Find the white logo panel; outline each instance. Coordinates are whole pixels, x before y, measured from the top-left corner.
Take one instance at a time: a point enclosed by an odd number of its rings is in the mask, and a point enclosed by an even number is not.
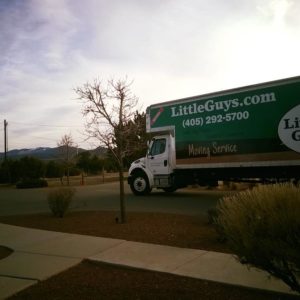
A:
[[[289,148],[297,152],[300,152],[300,105],[297,105],[285,114],[282,118],[279,123],[278,129],[278,133],[279,137],[284,144]]]

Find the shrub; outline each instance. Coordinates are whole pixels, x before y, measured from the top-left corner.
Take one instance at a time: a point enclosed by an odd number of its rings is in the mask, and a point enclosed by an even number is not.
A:
[[[224,187],[229,190],[236,190],[237,188],[236,184],[234,182],[228,181],[223,181],[223,187]]]
[[[72,201],[73,197],[75,193],[75,189],[67,187],[63,187],[65,188],[59,188],[49,191],[47,197],[49,207],[55,217],[60,217],[60,218],[64,217],[64,216],[68,210]]]
[[[215,219],[217,218],[218,214],[218,210],[214,207],[215,208],[211,208],[207,210],[207,214],[208,224],[213,225],[215,224]]]
[[[28,179],[23,179],[16,183],[16,188],[20,189],[33,188],[47,187],[48,186],[48,182],[46,180],[42,179],[34,179],[26,178]]]
[[[217,221],[218,219],[219,214],[219,210],[215,207],[207,210],[207,216],[208,224],[213,226],[218,235],[218,236],[217,240],[222,243],[225,243],[226,241],[226,237],[224,234],[222,226],[219,225]]]
[[[261,186],[257,187],[252,190],[244,191],[229,197],[224,197],[217,206],[218,214],[216,222],[222,229],[226,237],[228,244],[241,262],[266,270],[272,275],[282,280],[294,290],[300,293],[300,188],[290,184],[279,184],[277,185]]]

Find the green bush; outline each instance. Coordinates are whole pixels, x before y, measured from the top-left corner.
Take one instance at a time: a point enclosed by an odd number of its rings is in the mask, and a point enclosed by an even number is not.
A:
[[[47,197],[49,207],[54,216],[62,218],[65,215],[69,208],[75,193],[75,189],[67,187],[60,188],[54,189],[49,191]]]
[[[290,184],[279,184],[277,185],[259,186],[250,191],[244,191],[229,197],[224,197],[219,203],[217,207],[218,213],[215,221],[222,230],[225,235],[229,245],[241,262],[266,270],[272,275],[282,280],[294,290],[300,293],[300,188]]]
[[[23,179],[17,182],[16,184],[16,188],[20,189],[33,188],[47,187],[48,186],[48,182],[46,180],[42,179],[33,179],[29,178],[27,179]]]

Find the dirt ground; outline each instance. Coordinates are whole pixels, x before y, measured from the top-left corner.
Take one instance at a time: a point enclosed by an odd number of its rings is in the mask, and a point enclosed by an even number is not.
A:
[[[264,299],[268,300],[275,299],[300,299],[291,296],[254,290],[168,274],[163,273],[146,271],[85,261],[80,264],[62,273],[25,290],[9,299],[152,299],[231,299],[235,300],[246,299]],[[225,243],[220,243],[212,225],[208,224],[206,217],[151,213],[127,213],[128,220],[126,224],[117,224],[115,218],[118,216],[116,212],[94,212],[73,212],[62,218],[55,218],[48,214],[36,215],[0,217],[0,222],[9,224],[49,230],[98,236],[115,238],[181,247],[224,252],[231,252]]]
[[[124,224],[117,224],[115,219],[119,216],[117,212],[103,211],[92,211],[90,212],[73,212],[68,214],[63,218],[55,218],[49,214],[36,215],[4,216],[0,217],[0,222],[9,224],[48,230],[82,234],[103,237],[107,237],[123,239],[134,241],[174,246],[179,247],[209,250],[221,252],[229,252],[227,245],[219,242],[218,237],[212,225],[209,225],[206,216],[190,216],[170,214],[154,213],[137,213],[133,212],[127,213],[127,222]]]
[[[0,260],[5,258],[13,253],[13,250],[6,247],[0,245]]]

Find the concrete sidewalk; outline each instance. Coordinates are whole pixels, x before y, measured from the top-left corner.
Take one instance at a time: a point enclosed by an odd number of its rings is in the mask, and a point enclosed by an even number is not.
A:
[[[170,273],[184,276],[253,288],[285,293],[291,293],[289,287],[275,278],[270,278],[266,272],[250,269],[236,261],[232,255],[214,252],[165,246],[127,241],[123,240],[54,232],[0,224],[0,244],[14,250],[13,254],[0,261],[0,299],[4,299],[28,287],[63,271],[79,263],[84,259],[150,270]]]

